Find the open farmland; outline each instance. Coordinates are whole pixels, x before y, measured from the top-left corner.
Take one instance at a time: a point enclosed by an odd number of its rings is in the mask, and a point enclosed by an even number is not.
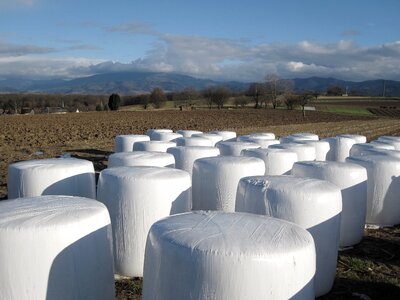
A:
[[[278,137],[297,132],[311,132],[326,137],[342,133],[364,134],[370,141],[381,135],[400,135],[400,124],[398,120],[365,116],[344,115],[318,112],[307,112],[307,116],[303,118],[300,111],[239,109],[235,110],[156,111],[134,112],[101,112],[55,115],[24,115],[0,116],[0,198],[6,198],[6,174],[8,164],[15,161],[58,156],[68,154],[93,161],[98,172],[107,166],[107,157],[113,150],[114,137],[118,134],[142,134],[149,128],[191,129],[204,131],[217,130],[233,130],[240,134],[247,134],[253,132],[274,132]],[[362,299],[357,294],[366,295],[373,299],[399,299],[400,291],[400,226],[391,229],[367,230],[366,237],[361,244],[350,250],[342,252],[339,257],[338,270],[334,288],[324,299]],[[140,281],[125,280],[117,283],[118,299],[139,299]]]

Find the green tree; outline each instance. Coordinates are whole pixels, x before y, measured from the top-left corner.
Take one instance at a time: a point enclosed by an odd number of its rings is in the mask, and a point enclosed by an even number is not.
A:
[[[120,96],[117,94],[114,93],[110,95],[108,103],[109,109],[115,111],[113,110],[118,110],[119,106],[120,106],[121,100]]]

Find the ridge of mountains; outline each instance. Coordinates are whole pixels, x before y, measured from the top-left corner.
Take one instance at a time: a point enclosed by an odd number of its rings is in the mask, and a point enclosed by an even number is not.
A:
[[[0,80],[0,93],[42,93],[65,94],[105,94],[118,93],[122,95],[129,95],[149,92],[155,87],[159,87],[166,91],[178,91],[190,87],[200,90],[204,89],[210,86],[222,85],[234,91],[243,91],[247,89],[250,83],[246,82],[232,81],[216,81],[208,79],[201,79],[185,75],[174,73],[148,72],[118,72],[100,74],[68,80],[57,79],[47,80],[35,80],[19,78],[9,78]],[[334,78],[308,77],[310,78],[298,78],[292,79],[295,89],[299,91],[306,90],[311,90],[323,93],[331,86],[338,86],[351,95],[370,96],[385,96],[389,97],[400,96],[400,81],[386,80],[381,79],[358,82],[341,80]]]

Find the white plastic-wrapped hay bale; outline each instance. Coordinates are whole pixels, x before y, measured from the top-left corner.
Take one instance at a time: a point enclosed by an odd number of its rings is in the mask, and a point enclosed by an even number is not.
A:
[[[214,145],[215,144],[211,140],[207,138],[197,137],[180,137],[182,138],[177,138],[175,141],[177,146],[198,146],[213,147]]]
[[[400,159],[384,155],[364,155],[366,156],[350,157],[345,161],[358,164],[366,168],[368,176],[367,185],[367,210],[366,223],[368,224],[380,226],[392,226],[400,223],[400,203],[399,199],[400,191]]]
[[[359,243],[362,239],[364,231],[366,215],[367,197],[367,172],[365,168],[356,164],[340,162],[326,162],[319,161],[315,162],[298,162],[293,165],[292,175],[299,177],[309,177],[328,181],[336,185],[341,189],[342,199],[342,210],[340,232],[340,239],[339,246],[344,247],[351,246]]]
[[[97,201],[87,198],[64,196],[42,196],[0,201],[0,299],[114,299],[114,280],[110,217],[105,206]]]
[[[284,144],[280,144],[272,145],[268,148],[271,149],[287,149],[293,151],[297,153],[298,161],[314,161],[316,158],[316,150],[314,146],[310,145],[295,143],[286,143]]]
[[[151,225],[158,220],[172,214],[190,211],[190,198],[191,178],[187,172],[175,169],[156,167],[118,167],[104,170],[100,173],[97,192],[99,201],[103,202],[107,207],[111,218],[113,234],[115,271],[120,275],[138,277],[143,277],[143,264],[146,238]]]
[[[305,132],[302,132],[298,133],[294,133],[289,136],[295,137],[299,137],[304,139],[305,140],[315,140],[315,141],[319,140],[319,136],[316,134]]]
[[[215,134],[211,133],[205,133],[201,134],[193,134],[192,137],[199,137],[206,138],[212,141],[212,146],[215,146],[215,144],[223,140],[223,139],[222,135]]]
[[[183,137],[181,134],[170,132],[172,133],[166,132],[153,132],[150,137],[152,141],[162,141],[167,142],[175,140],[175,139]]]
[[[394,150],[394,146],[389,144],[381,143],[357,143],[353,145],[350,150],[350,156],[361,156],[365,155],[365,151],[369,150],[380,149]]]
[[[168,148],[177,146],[176,145],[176,143],[171,141],[145,141],[141,142],[136,142],[133,147],[133,151],[147,151],[154,152],[152,151],[159,152],[166,152]]]
[[[108,167],[134,166],[147,166],[168,167],[175,168],[175,160],[173,155],[168,153],[162,152],[137,151],[136,151],[132,152],[125,152],[115,153],[110,155],[108,161]]]
[[[294,224],[273,218],[248,214],[198,211],[190,213],[172,216],[157,222],[151,228],[147,239],[143,289],[143,299],[163,299],[167,300],[184,299],[250,299],[254,300],[269,299],[314,299],[313,279],[315,271],[315,251],[312,237],[306,230]]]
[[[387,156],[395,158],[400,158],[400,151],[396,150],[380,149],[370,149],[366,150],[363,150],[362,155],[362,156],[367,155],[380,155]]]
[[[279,175],[290,174],[294,163],[298,161],[297,153],[291,150],[285,149],[272,149],[251,149],[242,151],[242,155],[248,157],[254,157],[259,158],[263,160],[265,164],[265,175]]]
[[[223,156],[240,156],[242,150],[249,149],[257,149],[261,146],[255,143],[245,142],[221,141],[216,144],[216,147],[220,150],[220,154]]]
[[[395,148],[395,150],[400,150],[400,137],[390,136],[382,136],[377,139],[379,140],[377,140],[370,142],[374,144],[376,143],[393,145]]]
[[[314,147],[316,152],[316,160],[319,161],[325,161],[327,157],[328,153],[330,149],[330,145],[329,142],[321,140],[322,141],[307,140],[303,140],[301,141],[295,141],[295,143],[310,145]]]
[[[356,142],[357,143],[366,143],[367,141],[367,140],[366,136],[355,134],[339,134],[338,137],[342,137],[354,139]]]
[[[7,180],[8,198],[10,199],[22,197],[30,197],[44,195],[65,195],[86,197],[95,199],[96,195],[95,186],[95,173],[93,163],[87,160],[71,158],[59,158],[55,159],[43,159],[23,161],[8,165],[8,176]]]
[[[270,132],[258,132],[254,133],[250,133],[248,136],[255,138],[260,138],[271,139],[275,139],[276,137],[274,133]]]
[[[350,156],[350,150],[355,143],[356,145],[356,140],[351,138],[337,136],[339,137],[332,137],[324,139],[323,140],[323,141],[327,141],[330,145],[330,149],[328,152],[326,159],[328,161],[336,161],[343,162],[347,159],[346,158]]]
[[[208,133],[212,134],[216,134],[222,136],[222,140],[225,141],[235,141],[237,136],[236,132],[232,131],[221,131],[215,130],[217,131],[212,131]]]
[[[197,146],[199,147],[191,146],[190,147],[184,146],[180,146],[176,147],[168,148],[167,152],[174,156],[175,160],[175,168],[180,169],[186,171],[191,175],[192,175],[194,161],[201,158],[219,156],[220,152],[218,148],[213,147],[209,147]]]
[[[138,141],[150,141],[150,137],[146,135],[135,135],[131,134],[133,135],[117,135],[115,138],[115,152],[132,152],[134,143]]]
[[[307,140],[314,141],[318,141],[319,139],[318,135],[310,133],[296,133],[283,137],[280,138],[280,143],[284,144],[285,143],[291,143],[299,141],[303,141]]]
[[[152,129],[147,129],[146,134],[147,135],[151,138],[151,136],[153,132],[157,132],[161,133],[162,132],[167,133],[171,133],[174,131],[170,129],[163,129],[165,128],[160,129],[156,129],[150,128]]]
[[[298,224],[309,231],[314,239],[316,250],[316,261],[315,292],[317,297],[328,293],[332,287],[335,277],[339,244],[340,222],[340,217],[342,208],[341,193],[338,187],[326,181],[308,178],[299,178],[291,176],[268,176],[258,177],[254,176],[241,179],[238,186],[236,205],[236,211],[253,213],[271,216]]]
[[[258,144],[260,147],[265,149],[269,147],[271,145],[278,144],[280,143],[279,140],[265,138],[262,136],[253,136],[247,135],[249,136],[244,136],[238,137],[238,139],[236,140],[243,142],[249,142]]]
[[[246,142],[250,140],[275,140],[275,134],[271,133],[267,133],[263,134],[261,133],[259,134],[252,134],[240,136],[237,137],[237,141],[242,141]]]
[[[221,210],[233,212],[235,208],[236,193],[239,180],[243,177],[257,175],[263,175],[265,172],[265,166],[264,161],[258,158],[250,157],[219,156],[199,159],[194,162],[192,177],[193,186],[192,187],[192,206],[193,210]]]
[[[191,137],[194,134],[200,134],[204,133],[202,131],[192,130],[177,130],[176,133],[180,134],[185,138]]]

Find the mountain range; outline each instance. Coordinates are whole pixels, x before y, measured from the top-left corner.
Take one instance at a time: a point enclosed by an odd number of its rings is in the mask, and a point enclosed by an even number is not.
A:
[[[242,91],[248,89],[249,82],[230,81],[226,82],[216,81],[208,79],[201,79],[185,75],[173,73],[147,72],[120,72],[118,73],[110,73],[100,74],[68,80],[55,79],[51,80],[36,80],[17,78],[0,79],[0,93],[50,93],[73,94],[105,94],[118,93],[122,95],[129,95],[143,93],[151,91],[155,87],[159,87],[166,91],[177,91],[190,87],[201,90],[210,86],[222,85],[234,91]],[[331,86],[338,86],[352,95],[375,96],[400,96],[400,81],[382,80],[372,80],[359,82],[347,81],[331,78],[309,77],[311,78],[298,78],[292,79],[296,90],[311,90],[323,93]]]

